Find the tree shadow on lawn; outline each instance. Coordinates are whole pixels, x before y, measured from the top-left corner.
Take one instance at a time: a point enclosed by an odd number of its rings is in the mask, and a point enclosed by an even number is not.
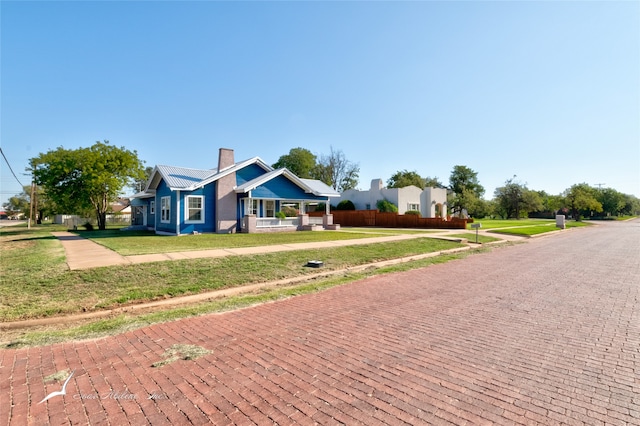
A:
[[[41,236],[36,236],[24,238],[12,239],[8,239],[5,241],[3,241],[3,244],[7,244],[23,242],[30,241],[51,240],[55,240],[58,238],[52,235],[43,235]],[[4,237],[8,237],[9,236],[3,235]]]
[[[95,231],[77,230],[69,231],[83,238],[90,239],[119,238],[146,236],[163,237],[162,235],[158,235],[153,231],[145,231],[141,230],[135,231],[122,231],[118,229],[109,229],[105,230],[93,230]]]

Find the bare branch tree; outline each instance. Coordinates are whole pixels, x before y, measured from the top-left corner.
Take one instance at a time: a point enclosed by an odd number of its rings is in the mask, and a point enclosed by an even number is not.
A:
[[[318,179],[331,186],[337,191],[342,192],[348,189],[352,189],[357,187],[360,169],[358,164],[349,161],[341,150],[335,150],[330,146],[330,155],[321,155],[314,171],[314,178]]]

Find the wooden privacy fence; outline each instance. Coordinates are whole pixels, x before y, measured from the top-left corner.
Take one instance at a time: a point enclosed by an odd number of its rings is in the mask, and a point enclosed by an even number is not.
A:
[[[400,215],[396,213],[383,213],[376,210],[335,210],[330,213],[333,215],[333,223],[343,226],[351,226],[355,227],[372,226],[398,228],[418,228],[441,229],[466,229],[467,222],[473,222],[471,220],[452,217],[447,220],[440,218],[422,218],[417,215]],[[318,216],[322,216],[324,212],[308,212],[309,216],[313,217]]]

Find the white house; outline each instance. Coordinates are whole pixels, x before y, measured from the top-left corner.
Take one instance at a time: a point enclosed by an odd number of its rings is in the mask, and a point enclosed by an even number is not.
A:
[[[341,193],[340,197],[336,202],[344,200],[350,200],[358,210],[367,210],[376,209],[377,202],[381,200],[386,200],[392,203],[398,207],[398,213],[403,214],[409,210],[420,211],[422,217],[428,218],[443,217],[447,217],[447,190],[442,188],[436,188],[428,187],[423,190],[415,186],[409,186],[401,188],[384,188],[382,179],[373,179],[369,190],[364,191],[358,190],[347,190]]]

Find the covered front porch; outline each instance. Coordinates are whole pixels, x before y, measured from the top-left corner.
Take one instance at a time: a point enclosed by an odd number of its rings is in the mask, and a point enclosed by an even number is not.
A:
[[[240,231],[245,233],[276,232],[303,230],[332,230],[339,229],[339,225],[333,224],[333,217],[330,213],[329,199],[321,201],[317,200],[278,200],[247,197],[240,200],[240,209],[242,216]],[[317,212],[319,208],[324,208],[325,214],[321,217],[311,217],[306,213],[310,211]]]

